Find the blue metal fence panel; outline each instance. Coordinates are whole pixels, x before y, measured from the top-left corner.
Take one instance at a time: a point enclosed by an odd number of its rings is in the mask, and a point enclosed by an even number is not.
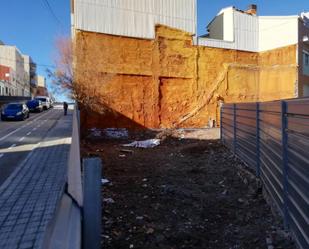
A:
[[[222,126],[221,130],[222,132],[221,137],[222,141],[226,146],[232,150],[233,149],[234,131],[234,109],[233,105],[230,105],[226,104],[222,110],[221,115],[221,120]]]
[[[236,104],[236,149],[236,154],[246,162],[248,166],[252,168],[252,169],[256,169],[257,165],[256,156],[256,147],[257,149],[256,142],[256,104],[252,103],[253,104],[244,104]]]
[[[309,100],[303,100],[297,101],[289,101],[287,107],[287,137],[288,141],[287,146],[288,168],[288,202],[287,206],[289,211],[289,225],[298,243],[304,248],[309,248],[309,156]]]
[[[277,207],[279,212],[283,217],[286,228],[290,230],[300,248],[309,248],[309,98],[301,99],[256,103],[228,104],[224,105],[221,111],[221,138],[223,143],[229,148],[251,168],[256,171],[269,195]]]

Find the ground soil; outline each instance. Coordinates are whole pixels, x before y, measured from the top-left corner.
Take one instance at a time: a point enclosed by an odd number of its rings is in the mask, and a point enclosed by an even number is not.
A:
[[[210,248],[221,249],[241,248],[245,249],[258,248],[295,248],[290,240],[281,230],[281,224],[279,219],[274,217],[263,197],[261,188],[259,183],[252,173],[248,172],[246,166],[236,158],[217,139],[218,130],[191,130],[193,131],[162,132],[158,134],[156,132],[132,133],[128,139],[112,139],[105,137],[88,137],[82,141],[82,153],[84,157],[96,155],[100,156],[104,161],[103,176],[111,182],[102,187],[103,207],[103,217],[102,248],[107,249],[141,248],[146,249],[176,249],[185,248],[206,249]],[[149,149],[125,148],[120,145],[137,140],[156,137],[162,138],[162,144],[154,148]]]

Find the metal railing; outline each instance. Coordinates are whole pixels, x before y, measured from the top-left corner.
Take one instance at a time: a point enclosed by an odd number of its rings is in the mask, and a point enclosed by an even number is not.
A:
[[[285,227],[290,231],[299,247],[303,249],[309,248],[309,98],[259,103],[251,103],[225,104],[221,109],[221,141],[251,168],[256,171],[256,175],[261,179],[264,188],[275,205],[283,218]]]

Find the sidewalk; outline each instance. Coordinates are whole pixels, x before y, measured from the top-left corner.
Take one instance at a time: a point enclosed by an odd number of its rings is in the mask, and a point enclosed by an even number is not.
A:
[[[27,157],[4,183],[0,188],[0,248],[11,249],[41,248],[44,239],[44,235],[56,211],[60,199],[63,193],[65,187],[67,176],[67,165],[69,156],[72,126],[72,111],[69,115],[61,117],[47,134],[44,140],[34,149],[29,153]]]

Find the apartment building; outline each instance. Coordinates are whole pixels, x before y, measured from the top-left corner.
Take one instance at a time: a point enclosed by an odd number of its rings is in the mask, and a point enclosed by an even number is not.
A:
[[[37,86],[40,87],[46,88],[46,78],[44,76],[38,75],[37,76]]]
[[[35,82],[33,80],[35,76],[36,72],[36,68],[30,56],[22,54],[15,46],[5,45],[4,43],[0,43],[0,65],[10,68],[10,83],[9,92],[4,95],[17,96],[31,96],[31,82]]]
[[[47,91],[46,78],[44,76],[38,75],[37,76],[37,84],[36,95],[39,96],[49,96],[48,89]]]

